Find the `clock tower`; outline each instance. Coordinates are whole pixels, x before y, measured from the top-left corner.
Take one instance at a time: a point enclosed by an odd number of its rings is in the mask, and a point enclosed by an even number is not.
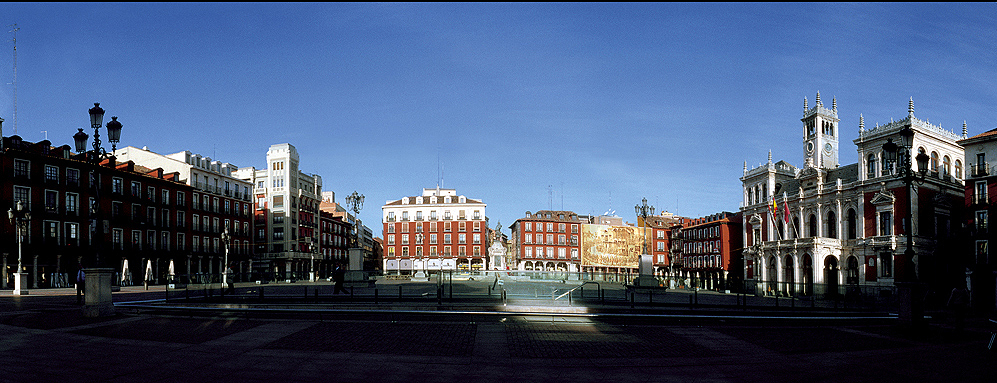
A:
[[[838,167],[838,121],[836,106],[836,100],[832,99],[832,108],[828,109],[822,103],[818,91],[815,101],[816,105],[812,108],[808,108],[807,99],[804,100],[804,116],[801,120],[804,124],[804,136],[806,165],[822,169],[833,169]]]

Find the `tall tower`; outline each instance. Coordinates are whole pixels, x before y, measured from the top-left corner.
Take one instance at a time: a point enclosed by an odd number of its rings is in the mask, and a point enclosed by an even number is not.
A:
[[[804,102],[804,116],[801,120],[804,124],[804,136],[806,165],[822,169],[832,169],[838,167],[838,154],[839,150],[838,135],[838,120],[835,99],[832,100],[832,108],[828,109],[821,103],[819,91],[816,96],[815,105],[812,109],[808,107],[806,98]]]

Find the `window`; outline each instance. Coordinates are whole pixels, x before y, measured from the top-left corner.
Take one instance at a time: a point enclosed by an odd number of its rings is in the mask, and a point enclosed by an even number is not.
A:
[[[929,171],[937,173],[939,170],[939,157],[938,153],[933,151],[930,156],[930,160]]]
[[[112,237],[113,249],[123,250],[123,231],[120,229],[112,229]]]
[[[112,177],[112,193],[119,194],[123,194],[123,179],[114,177],[113,179]]]
[[[66,181],[67,185],[79,186],[79,169],[71,169],[66,169]]]
[[[532,247],[528,246],[526,246],[523,248],[524,252],[524,257],[527,258],[532,258]]]
[[[980,210],[976,212],[974,225],[976,230],[976,234],[986,234],[988,227],[988,210]]]
[[[462,244],[466,243],[466,234],[464,233],[460,233],[458,239],[459,242],[458,243]]]
[[[45,165],[45,181],[48,182],[58,183],[59,177],[59,171],[58,167],[50,165]]]
[[[876,154],[869,154],[867,158],[867,178],[876,178]]]
[[[989,264],[988,249],[988,240],[978,240],[975,247],[976,263],[979,265],[984,265]]]
[[[481,242],[481,235],[476,233],[474,234],[473,235],[473,243],[476,244],[480,244]]]
[[[141,187],[140,183],[136,181],[132,181],[131,184],[131,196],[136,197],[140,197],[141,195]]]
[[[849,209],[847,213],[847,239],[856,239],[857,233],[857,222],[856,213],[854,209]]]
[[[430,243],[432,244],[436,244],[437,242],[437,234],[433,233],[431,234],[430,235]]]
[[[879,223],[879,235],[892,235],[892,212],[888,211],[883,211],[885,212],[880,212]]]
[[[942,174],[945,178],[952,174],[951,173],[951,162],[950,157],[946,155],[946,156],[943,157],[942,168]]]
[[[893,254],[888,252],[884,252],[880,254],[880,263],[879,268],[881,277],[892,277],[893,265]]]
[[[532,222],[525,222],[524,225],[524,231],[532,231]]]
[[[827,217],[827,238],[837,238],[837,231],[836,233],[837,225],[837,221],[835,213],[833,211],[829,211]]]
[[[14,173],[15,177],[30,178],[30,162],[25,160],[14,159]]]
[[[76,215],[78,211],[78,195],[74,193],[66,193],[66,214]]]
[[[954,177],[958,179],[962,179],[963,175],[962,174],[962,164],[960,160],[956,160],[955,163],[955,170]]]

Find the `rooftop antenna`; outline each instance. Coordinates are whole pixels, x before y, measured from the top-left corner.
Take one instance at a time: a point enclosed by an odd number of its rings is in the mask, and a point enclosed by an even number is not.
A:
[[[40,132],[43,133],[44,133],[44,137],[46,138],[43,138],[47,141],[48,139],[47,130],[44,130]]]
[[[553,210],[552,205],[552,185],[548,185],[548,208],[549,210]]]
[[[16,46],[16,33],[19,29],[16,23],[9,26],[13,29],[8,32],[13,33],[13,80],[14,106],[14,110],[13,114],[14,118],[14,134],[17,135],[17,74],[16,65],[17,61]]]

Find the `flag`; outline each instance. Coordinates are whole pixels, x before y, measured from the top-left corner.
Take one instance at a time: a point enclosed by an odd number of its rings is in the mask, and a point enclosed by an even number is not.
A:
[[[789,224],[790,220],[790,211],[788,207],[788,203],[784,203],[784,208],[785,212],[784,215],[784,219],[787,224]]]

